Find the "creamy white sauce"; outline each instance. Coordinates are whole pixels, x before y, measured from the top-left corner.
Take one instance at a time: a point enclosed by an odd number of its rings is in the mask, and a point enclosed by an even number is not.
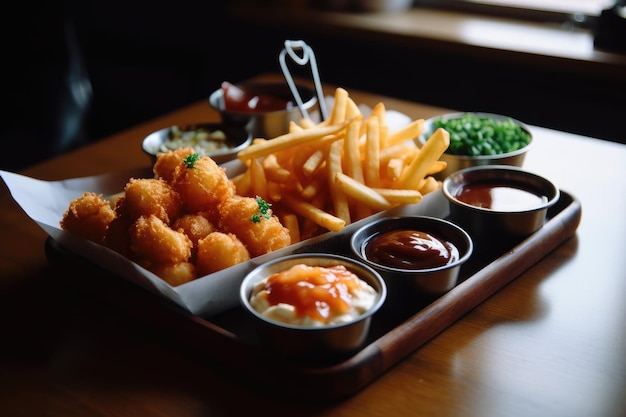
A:
[[[365,281],[359,279],[361,287],[350,293],[350,310],[343,314],[334,314],[329,310],[329,319],[327,323],[316,320],[307,315],[298,316],[296,312],[296,307],[289,304],[281,303],[274,305],[270,305],[267,299],[267,292],[264,288],[267,281],[267,277],[256,284],[251,294],[250,303],[255,310],[267,318],[271,320],[294,325],[311,326],[315,327],[336,324],[347,323],[355,320],[374,306],[377,299],[377,291]]]

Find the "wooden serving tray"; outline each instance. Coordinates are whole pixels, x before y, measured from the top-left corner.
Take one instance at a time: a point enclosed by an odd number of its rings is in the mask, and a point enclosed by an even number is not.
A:
[[[525,271],[574,234],[581,219],[581,203],[570,194],[561,191],[559,201],[549,210],[547,221],[541,229],[516,245],[496,253],[474,256],[461,268],[459,284],[446,294],[434,299],[418,299],[394,300],[372,317],[370,336],[360,351],[348,357],[334,358],[322,363],[304,363],[286,359],[266,350],[259,344],[248,316],[239,307],[209,318],[194,316],[173,303],[151,293],[135,284],[67,251],[51,238],[46,241],[46,253],[50,263],[61,270],[62,279],[91,292],[181,342],[230,374],[240,376],[242,381],[266,388],[268,393],[277,392],[296,401],[310,401],[310,392],[316,393],[317,401],[335,401],[356,393]],[[338,235],[334,242],[332,237],[321,245],[304,248],[307,252],[332,251],[349,256],[348,236]]]

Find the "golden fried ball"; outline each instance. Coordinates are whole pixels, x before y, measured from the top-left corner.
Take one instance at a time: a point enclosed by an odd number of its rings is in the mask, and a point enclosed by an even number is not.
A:
[[[193,163],[193,167],[189,167],[184,164],[180,165],[176,168],[172,182],[172,187],[181,195],[188,212],[209,212],[214,211],[221,202],[230,198],[235,194],[235,187],[231,180],[226,175],[225,169],[216,164],[216,162],[209,157],[203,156]]]
[[[252,216],[259,214],[260,207],[256,199],[251,197],[244,197],[237,195],[222,203],[219,208],[219,228],[225,232],[234,233],[244,244],[253,258],[282,248],[291,244],[291,238],[289,230],[281,224],[278,218],[270,213],[270,217],[259,216],[259,222],[252,221]]]
[[[97,243],[103,243],[106,232],[109,225],[116,216],[115,212],[108,201],[104,200],[101,195],[96,194],[92,192],[85,192],[83,195],[71,201],[60,222],[61,228],[74,233],[84,238]]]
[[[155,215],[139,217],[131,227],[130,232],[131,251],[135,257],[143,262],[148,261],[157,264],[174,264],[188,261],[191,255],[192,242],[184,233],[173,230]]]
[[[146,266],[149,270],[172,286],[178,286],[196,279],[196,268],[191,262],[181,262],[174,264],[153,264]]]
[[[244,244],[234,234],[228,233],[224,233],[216,231],[211,233],[204,238],[198,241],[198,249],[196,263],[199,276],[210,274],[240,263],[250,259],[250,255]]]
[[[123,199],[119,202],[118,207],[122,208],[122,213],[134,220],[142,216],[147,216],[154,215],[166,223],[168,223],[180,215],[182,208],[182,201],[180,195],[163,179],[148,178],[146,179],[130,179],[126,185],[124,190],[125,194]]]
[[[157,154],[156,160],[153,169],[154,174],[159,178],[162,178],[169,183],[173,179],[175,168],[184,163],[183,160],[188,156],[195,152],[192,147],[187,147],[185,148],[181,148],[163,153]]]
[[[214,225],[207,217],[200,213],[192,213],[183,215],[174,220],[171,225],[172,229],[181,231],[187,235],[195,246],[201,238],[205,237],[210,233],[216,230]]]

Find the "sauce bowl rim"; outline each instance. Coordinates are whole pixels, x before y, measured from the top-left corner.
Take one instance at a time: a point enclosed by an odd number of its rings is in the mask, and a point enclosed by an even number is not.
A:
[[[158,146],[164,143],[164,139],[174,126],[179,127],[181,131],[190,131],[195,129],[204,128],[210,131],[215,131],[220,130],[231,131],[238,130],[244,140],[238,141],[226,141],[233,146],[208,152],[204,155],[211,157],[231,154],[235,154],[252,143],[253,137],[245,128],[239,126],[227,124],[219,122],[198,122],[196,123],[189,123],[172,125],[152,132],[145,137],[142,141],[142,150],[150,156],[155,157],[162,152],[158,150]],[[152,141],[157,142],[157,149],[153,149],[148,145],[153,144]]]
[[[354,232],[350,239],[350,247],[354,255],[358,257],[361,262],[389,273],[418,274],[425,274],[452,269],[461,265],[467,261],[471,256],[473,252],[474,246],[472,238],[463,228],[448,220],[436,217],[420,215],[405,215],[401,216],[382,217],[371,222],[361,227]],[[409,221],[412,219],[417,219],[429,222],[441,224],[458,234],[466,244],[467,247],[464,253],[460,253],[458,259],[445,265],[431,268],[415,269],[410,269],[394,267],[382,264],[370,260],[362,253],[367,243],[382,232],[371,233],[372,229],[383,223],[402,221],[402,220]],[[363,234],[368,234],[368,236],[360,236]]]
[[[246,274],[239,287],[239,295],[240,303],[245,310],[263,322],[274,327],[299,331],[314,332],[319,332],[348,327],[369,319],[382,307],[386,300],[387,296],[387,287],[385,282],[380,273],[370,266],[359,260],[340,255],[316,252],[309,253],[300,253],[288,255],[271,260],[258,265]],[[265,277],[259,278],[258,273],[260,269],[270,268],[279,264],[286,263],[295,265],[297,261],[311,258],[326,259],[333,261],[337,261],[337,264],[349,265],[348,270],[358,275],[355,271],[360,269],[367,273],[376,284],[373,286],[369,279],[360,278],[376,289],[376,301],[372,307],[352,320],[344,323],[326,324],[316,326],[293,324],[278,321],[268,318],[254,308],[250,303],[250,298],[254,285]],[[319,266],[315,264],[312,266]]]
[[[267,111],[238,111],[228,110],[222,107],[223,94],[224,94],[223,90],[220,86],[210,94],[208,100],[211,107],[217,111],[234,115],[251,117],[261,115],[268,115],[286,112],[296,111],[300,111],[294,98],[294,107],[279,110]],[[315,90],[304,85],[296,84],[297,88],[304,101],[303,92],[312,94],[310,98],[303,102],[303,107],[308,110],[312,108],[317,102],[317,98]],[[232,84],[236,86],[242,86],[251,85],[255,86],[264,85],[276,88],[281,87],[285,87],[287,92],[291,95],[291,91],[287,84],[276,82],[257,82],[252,81]]]
[[[478,212],[505,215],[511,215],[527,213],[533,213],[548,209],[558,201],[560,197],[560,190],[553,181],[543,176],[523,168],[509,165],[483,165],[479,166],[474,166],[462,169],[451,174],[442,181],[442,191],[447,200],[456,205],[471,210]],[[538,181],[545,186],[540,189],[545,190],[549,189],[551,195],[547,195],[548,200],[537,207],[523,210],[497,210],[475,206],[464,202],[456,198],[453,194],[451,185],[454,181],[458,183],[455,190],[466,184],[476,182],[471,180],[462,182],[456,180],[466,174],[476,171],[507,172],[516,174],[520,180],[516,181],[517,185],[526,183],[524,179],[532,178]],[[507,181],[501,181],[506,184]]]

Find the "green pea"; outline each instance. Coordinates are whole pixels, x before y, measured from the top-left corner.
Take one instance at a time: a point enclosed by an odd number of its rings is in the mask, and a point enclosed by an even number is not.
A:
[[[446,129],[450,135],[450,145],[446,153],[457,155],[473,156],[484,155],[494,155],[511,152],[522,148],[530,143],[530,135],[511,119],[498,120],[487,117],[477,116],[470,113],[464,113],[460,118],[445,120],[441,118],[435,120],[434,126]]]

